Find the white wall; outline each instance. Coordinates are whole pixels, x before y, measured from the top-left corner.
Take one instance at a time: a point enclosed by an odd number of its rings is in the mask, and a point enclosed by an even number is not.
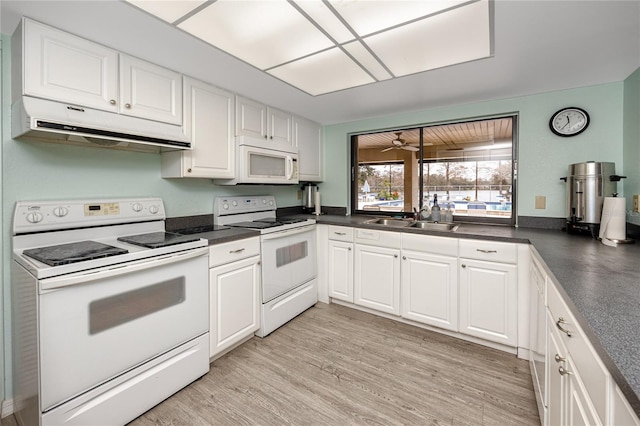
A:
[[[623,81],[569,90],[559,91],[493,101],[449,107],[333,125],[324,127],[325,157],[333,159],[324,163],[326,180],[322,185],[323,203],[336,206],[348,206],[349,150],[349,134],[366,131],[404,127],[497,114],[519,113],[518,147],[519,171],[517,189],[517,215],[559,218],[565,217],[565,185],[558,179],[567,175],[569,164],[587,161],[615,162],[617,174],[639,174],[634,170],[625,170],[623,163]],[[590,113],[591,124],[583,134],[569,138],[561,138],[550,132],[548,124],[551,115],[561,107],[576,106],[586,109]],[[547,196],[546,209],[540,210],[533,208],[536,195]],[[623,186],[619,185],[618,192],[623,193]],[[633,186],[627,186],[625,190],[632,190]]]

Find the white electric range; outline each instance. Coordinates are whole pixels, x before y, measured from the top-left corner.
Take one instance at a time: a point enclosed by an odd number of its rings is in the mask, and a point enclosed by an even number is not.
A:
[[[261,317],[261,328],[255,333],[260,337],[266,336],[285,323],[315,304],[317,300],[317,256],[315,220],[303,218],[276,218],[277,205],[274,196],[232,196],[216,198],[214,202],[214,224],[225,226],[259,230],[261,235],[261,294],[262,298]]]
[[[12,298],[14,337],[13,369],[15,414],[23,424],[49,425],[125,424],[209,371],[208,241],[165,232],[165,214],[162,200],[157,198],[139,199],[76,200],[21,202],[16,203],[13,226]]]

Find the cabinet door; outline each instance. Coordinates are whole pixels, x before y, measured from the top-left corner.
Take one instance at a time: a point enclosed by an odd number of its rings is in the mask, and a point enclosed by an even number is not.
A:
[[[127,55],[120,54],[120,99],[119,112],[123,114],[177,125],[181,125],[183,120],[182,111],[182,76],[178,73]]]
[[[457,257],[446,256],[402,250],[401,279],[401,315],[405,318],[457,332],[458,326],[458,306],[457,299],[458,295],[457,262]]]
[[[398,315],[400,314],[399,300],[400,296],[400,250],[366,245],[356,244],[354,264],[355,269],[354,296],[354,303],[380,311]]]
[[[566,419],[566,424],[573,426],[585,426],[602,425],[593,407],[581,380],[574,367],[570,357],[568,357],[565,368],[569,377],[566,379],[568,384],[567,389],[568,393],[567,398],[568,398]],[[589,375],[589,372],[584,373]]]
[[[274,108],[268,107],[267,109],[268,123],[268,138],[273,149],[291,150],[294,146],[292,132],[293,126],[292,122],[293,118],[291,114]]]
[[[354,281],[353,258],[353,243],[349,243],[338,241],[334,241],[330,240],[328,244],[329,252],[328,264],[329,296],[333,298],[343,300],[352,303],[354,302],[354,292],[353,285]]]
[[[260,281],[259,255],[210,269],[210,355],[214,356],[254,333],[260,327],[259,316],[260,304],[259,285]]]
[[[23,90],[25,94],[107,111],[117,111],[118,77],[118,56],[117,52],[100,45],[38,23],[24,19],[23,74]]]
[[[235,174],[235,148],[233,132],[233,127],[235,110],[233,94],[185,76],[184,95],[185,118],[184,128],[192,143],[193,149],[178,152],[184,156],[184,176],[189,177],[218,178],[233,178]]]
[[[236,123],[235,132],[236,136],[248,136],[263,139],[267,139],[267,109],[266,105],[244,98],[237,96],[236,99]]]
[[[517,346],[517,269],[515,265],[489,262],[460,258],[460,332],[511,346]]]
[[[293,130],[294,144],[298,150],[298,163],[299,177],[300,181],[308,181],[317,182],[323,180],[323,167],[322,160],[323,152],[322,148],[321,127],[320,125],[311,121],[298,117],[293,116]]]
[[[567,358],[567,352],[561,344],[555,332],[551,327],[552,322],[548,320],[547,335],[547,376],[546,380],[547,386],[547,413],[548,425],[565,425],[563,414],[566,410],[566,376],[559,374],[559,366],[565,367],[563,360]]]

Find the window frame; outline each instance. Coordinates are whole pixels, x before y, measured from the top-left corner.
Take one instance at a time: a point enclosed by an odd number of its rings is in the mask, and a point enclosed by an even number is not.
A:
[[[378,129],[347,134],[350,145],[350,173],[349,192],[351,214],[385,216],[401,216],[406,217],[411,216],[413,212],[399,212],[358,210],[358,137],[377,133],[396,132],[418,129],[420,133],[420,157],[419,178],[420,186],[419,190],[420,208],[422,208],[424,199],[423,172],[424,167],[423,138],[423,132],[424,128],[505,118],[512,118],[512,169],[511,173],[512,197],[512,213],[510,218],[503,218],[484,216],[457,216],[454,222],[463,223],[471,223],[510,226],[516,226],[518,193],[517,189],[518,151],[518,136],[519,114],[515,112],[507,112],[505,113],[427,123],[407,126]]]

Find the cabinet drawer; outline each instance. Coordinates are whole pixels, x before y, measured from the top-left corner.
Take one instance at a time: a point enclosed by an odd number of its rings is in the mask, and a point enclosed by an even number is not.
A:
[[[401,233],[398,233],[386,231],[380,231],[365,229],[355,229],[355,242],[362,244],[380,246],[388,248],[394,248],[399,249],[401,246]]]
[[[216,245],[210,247],[209,258],[209,266],[210,268],[241,259],[260,254],[260,237],[252,237],[254,238],[249,238]]]
[[[348,227],[337,226],[329,225],[329,239],[332,240],[349,242],[353,242],[354,234],[354,228]]]
[[[554,283],[549,281],[547,288],[547,304],[554,322],[550,326],[556,328],[573,360],[575,368],[578,371],[600,419],[604,425],[606,418],[606,408],[608,397],[608,372],[604,366],[584,333],[569,310]],[[563,332],[560,327],[568,332]],[[559,322],[561,317],[563,322]]]
[[[458,256],[458,239],[454,238],[421,235],[407,234],[402,234],[402,249],[411,250],[427,253],[437,254],[439,255]]]
[[[505,243],[492,241],[470,240],[461,239],[459,242],[459,256],[465,258],[497,262],[510,263],[517,263],[517,245],[510,243]]]

